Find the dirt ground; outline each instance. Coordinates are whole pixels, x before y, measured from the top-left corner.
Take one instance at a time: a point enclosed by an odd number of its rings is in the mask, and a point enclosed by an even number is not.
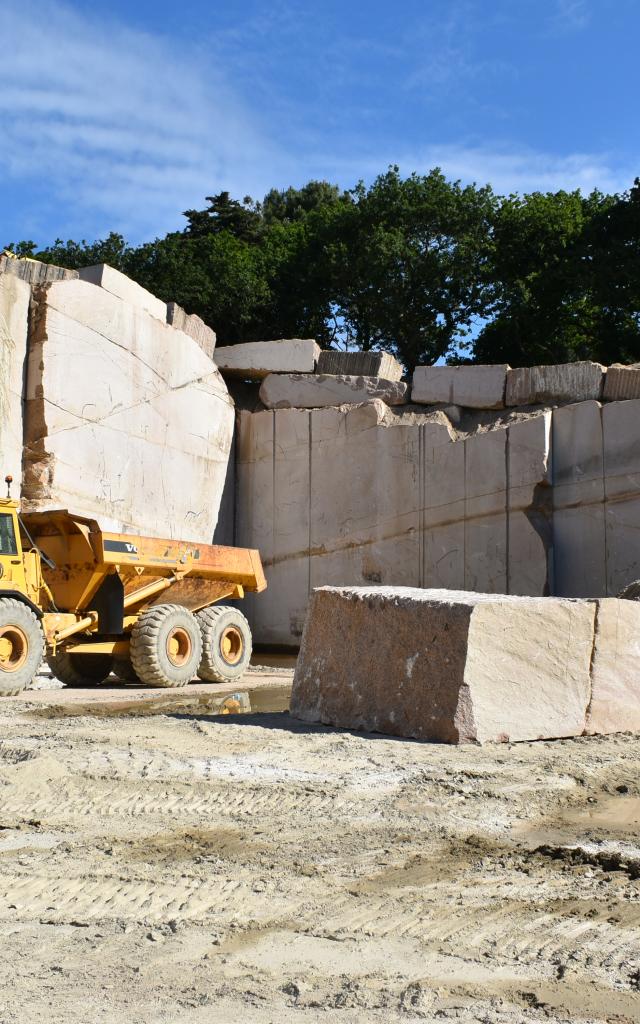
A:
[[[243,694],[208,687],[152,694],[115,688],[106,692],[43,691],[0,701],[0,1022],[220,1023],[247,1024],[385,1021],[577,1022],[640,1021],[640,737],[624,736],[502,746],[453,748],[306,726],[291,720],[286,712],[290,670],[254,671]]]

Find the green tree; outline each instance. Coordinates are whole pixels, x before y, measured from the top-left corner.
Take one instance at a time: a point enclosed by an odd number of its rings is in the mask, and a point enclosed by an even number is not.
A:
[[[396,166],[377,178],[368,190],[362,182],[353,190],[354,202],[334,224],[333,257],[337,287],[336,302],[350,342],[363,349],[382,348],[396,353],[407,367],[433,362],[464,344],[476,318],[486,315],[490,296],[486,272],[492,218],[496,201],[491,189],[449,183],[438,168],[425,176],[414,174],[403,180]]]
[[[607,218],[617,199],[595,191],[586,198],[579,192],[535,193],[521,197],[513,196],[503,199],[494,216],[492,255],[488,272],[493,293],[492,318],[481,331],[474,347],[474,360],[480,362],[508,362],[515,366],[563,362],[594,358],[598,351],[598,325],[601,313],[594,285],[594,268],[602,242],[602,231],[594,231],[594,222]]]

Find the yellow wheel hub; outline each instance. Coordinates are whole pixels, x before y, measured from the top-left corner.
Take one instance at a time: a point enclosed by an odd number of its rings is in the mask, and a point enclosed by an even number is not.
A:
[[[16,625],[5,625],[0,628],[0,671],[9,673],[18,671],[26,661],[29,649],[28,638],[21,628]]]
[[[172,664],[177,667],[181,667],[190,659],[192,651],[192,642],[188,630],[182,627],[175,627],[169,634],[166,643],[167,656]]]
[[[244,642],[242,634],[235,626],[229,626],[223,632],[220,639],[220,651],[225,662],[230,665],[235,665],[241,660],[244,650]]]

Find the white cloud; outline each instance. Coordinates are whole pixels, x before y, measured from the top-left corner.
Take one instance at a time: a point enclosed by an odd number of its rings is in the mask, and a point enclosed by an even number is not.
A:
[[[631,168],[622,168],[610,154],[576,153],[562,156],[514,147],[434,146],[412,158],[416,170],[440,165],[449,177],[479,184],[491,183],[497,193],[567,190],[581,189],[585,194],[596,188],[606,192],[622,191],[632,185],[634,174]]]
[[[464,183],[491,184],[496,193],[502,194],[581,189],[585,194],[597,188],[605,192],[620,192],[629,189],[638,173],[636,165],[624,166],[610,154],[577,153],[562,156],[508,145],[483,146],[462,144],[458,145],[431,145],[420,149],[395,153],[379,153],[375,159],[364,155],[359,159],[349,158],[323,166],[320,158],[312,164],[315,174],[328,176],[345,184],[354,182],[360,178],[370,181],[390,165],[397,164],[402,174],[425,173],[438,166],[450,180],[460,180]]]
[[[420,149],[385,147],[364,128],[351,132],[348,147],[343,133],[337,145],[328,115],[309,130],[305,121],[309,100],[303,95],[279,94],[286,115],[258,114],[262,78],[255,79],[256,107],[253,111],[231,86],[238,71],[235,53],[225,64],[223,48],[201,52],[99,16],[80,14],[63,0],[0,0],[0,37],[3,42],[3,87],[0,91],[0,128],[3,140],[0,181],[18,183],[25,196],[46,186],[49,209],[41,211],[42,230],[28,227],[41,242],[51,222],[64,221],[75,236],[92,238],[114,228],[135,241],[181,226],[180,210],[202,206],[205,196],[225,188],[240,197],[247,193],[260,198],[271,186],[282,187],[324,177],[350,188],[360,177],[370,180],[394,162],[406,173],[441,166],[449,177],[491,184],[498,193],[566,188],[621,190],[633,183],[634,171],[606,152],[554,155],[505,144],[428,145]],[[582,0],[557,0],[565,17],[579,18],[584,7]],[[276,145],[266,121],[280,125],[283,141]],[[354,121],[360,116],[367,93],[354,108]]]
[[[209,66],[204,55],[171,46],[170,42],[107,20],[87,19],[63,3],[46,0],[4,0],[0,8],[0,37],[3,41],[3,88],[0,92],[0,123],[4,143],[0,173],[26,182],[30,178],[47,181],[52,194],[90,213],[93,224],[103,216],[106,223],[147,235],[177,224],[179,212],[188,205],[201,205],[205,195],[225,187],[236,192],[262,192],[268,167],[275,172],[283,158],[220,74]]]

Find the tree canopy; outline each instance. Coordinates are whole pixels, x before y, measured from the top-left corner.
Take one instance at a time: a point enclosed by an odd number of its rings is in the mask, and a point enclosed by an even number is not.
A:
[[[605,363],[640,360],[640,178],[626,194],[561,192],[499,197],[489,187],[449,182],[440,170],[404,177],[392,166],[368,186],[361,182],[347,192],[327,182],[311,181],[300,189],[272,190],[260,201],[233,198],[227,191],[206,198],[205,209],[185,211],[185,229],[134,247],[116,232],[97,242],[58,241],[44,249],[27,240],[10,247],[20,254],[74,268],[107,261],[164,300],[174,300],[216,329],[221,344],[295,336],[314,336],[325,346],[385,349],[397,355],[407,368],[444,358],[449,361],[506,362],[516,365],[595,359]]]

